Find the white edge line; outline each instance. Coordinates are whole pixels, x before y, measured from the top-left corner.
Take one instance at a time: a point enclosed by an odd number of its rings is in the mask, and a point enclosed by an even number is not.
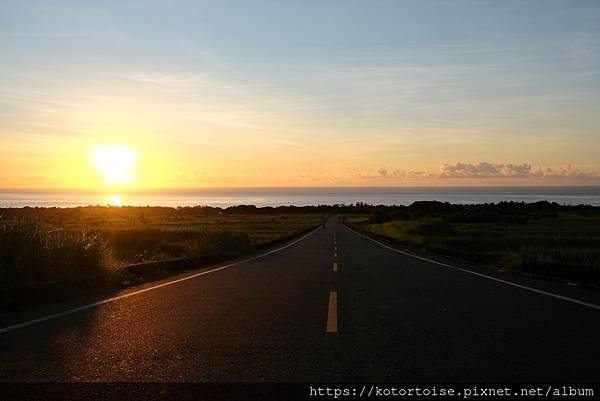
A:
[[[491,276],[466,269],[454,266],[444,263],[416,255],[393,248],[355,230],[350,228],[351,231],[383,247],[393,251],[399,253],[418,259],[426,261],[449,268],[450,268],[491,280],[522,289],[570,302],[595,309],[600,311],[600,305],[598,305],[568,297],[523,285]]]
[[[122,299],[127,298],[164,287],[172,285],[201,276],[216,272],[258,259],[279,251],[283,250],[303,240],[318,230],[313,230],[298,239],[279,248],[239,261],[227,265],[193,274],[182,278],[170,281],[150,287],[124,294],[81,306],[20,323],[5,327],[0,329],[0,334],[6,333],[18,329],[69,315]]]

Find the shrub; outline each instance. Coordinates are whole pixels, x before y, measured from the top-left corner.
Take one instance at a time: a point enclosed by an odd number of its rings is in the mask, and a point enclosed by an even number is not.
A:
[[[447,236],[454,235],[458,232],[452,227],[452,225],[440,219],[432,219],[430,220],[421,220],[410,226],[406,228],[406,233],[410,235],[431,236]]]
[[[375,209],[369,220],[369,223],[375,224],[388,222],[392,220],[390,216],[384,211],[383,210]]]

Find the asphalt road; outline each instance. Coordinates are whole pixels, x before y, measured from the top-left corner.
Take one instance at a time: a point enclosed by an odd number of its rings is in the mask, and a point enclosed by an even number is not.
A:
[[[78,311],[0,332],[0,380],[7,381],[295,381],[316,382],[357,381],[484,381],[509,382],[538,381],[596,381],[600,376],[600,315],[598,291],[476,268],[456,269],[395,252],[331,220],[325,227],[290,245],[261,257],[217,270],[213,267],[189,273],[111,295],[120,298]],[[60,311],[36,310],[0,318],[2,328]]]

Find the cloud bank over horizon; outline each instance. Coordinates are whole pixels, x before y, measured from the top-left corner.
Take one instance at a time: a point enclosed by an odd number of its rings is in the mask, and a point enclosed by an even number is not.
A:
[[[495,163],[482,161],[477,163],[458,162],[454,163],[444,163],[440,168],[438,173],[427,171],[408,171],[397,169],[390,170],[386,167],[380,168],[376,174],[357,174],[358,179],[377,180],[387,179],[399,181],[406,180],[457,179],[477,181],[483,179],[511,179],[522,180],[533,179],[537,181],[563,179],[574,179],[579,182],[588,181],[592,184],[600,184],[600,173],[593,171],[584,171],[570,164],[564,166],[550,167],[533,166],[529,163]]]
[[[439,176],[442,178],[599,178],[598,172],[584,172],[570,164],[553,168],[551,167],[532,167],[530,163],[514,164],[502,164],[486,162],[474,163],[459,163],[453,164],[444,164],[441,168],[441,172]]]

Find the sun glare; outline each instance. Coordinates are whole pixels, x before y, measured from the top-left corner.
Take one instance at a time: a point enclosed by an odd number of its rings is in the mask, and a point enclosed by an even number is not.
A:
[[[103,176],[106,183],[110,185],[114,185],[123,184],[132,181],[131,173],[136,161],[136,155],[135,151],[127,147],[119,145],[102,145],[95,147],[92,151],[92,163]]]
[[[116,195],[111,195],[108,197],[107,204],[110,206],[123,206],[123,202],[120,195],[118,195],[114,194]]]

